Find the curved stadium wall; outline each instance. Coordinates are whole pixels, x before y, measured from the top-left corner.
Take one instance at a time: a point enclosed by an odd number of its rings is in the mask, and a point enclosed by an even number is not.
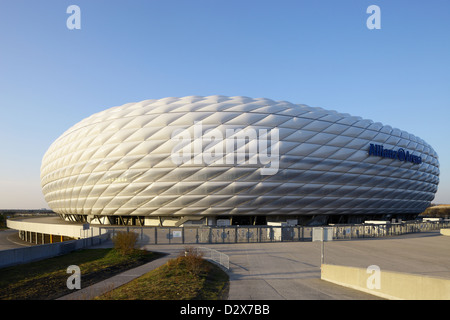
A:
[[[130,103],[97,113],[76,124],[60,136],[49,148],[42,160],[41,181],[44,196],[51,209],[66,219],[112,223],[129,223],[130,219],[142,223],[153,219],[196,220],[206,217],[227,218],[262,217],[266,220],[293,216],[301,221],[319,217],[374,217],[414,216],[424,211],[433,199],[439,182],[439,166],[437,154],[425,141],[404,131],[361,118],[319,108],[260,98],[213,96],[204,97],[190,96],[181,98],[168,98]]]

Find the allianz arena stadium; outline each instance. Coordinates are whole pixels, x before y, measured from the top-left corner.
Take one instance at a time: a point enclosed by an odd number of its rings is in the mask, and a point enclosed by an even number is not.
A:
[[[413,218],[426,209],[434,198],[439,183],[439,165],[437,153],[426,142],[410,133],[358,117],[299,104],[262,98],[214,96],[190,96],[179,98],[167,98],[130,103],[97,113],[79,122],[62,134],[49,148],[42,160],[41,183],[44,196],[50,208],[65,220],[105,224],[180,226],[194,224],[264,224],[274,221],[298,224],[359,222],[369,219]]]

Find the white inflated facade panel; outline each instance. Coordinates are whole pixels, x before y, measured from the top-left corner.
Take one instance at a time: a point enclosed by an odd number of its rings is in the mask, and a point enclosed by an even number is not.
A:
[[[407,132],[347,114],[286,102],[260,98],[213,96],[204,97],[190,96],[181,98],[168,98],[131,103],[111,108],[88,117],[68,130],[52,144],[44,156],[41,168],[41,182],[44,196],[50,207],[56,212],[65,214],[163,216],[208,215],[275,215],[420,213],[433,201],[439,180],[439,166],[437,154],[425,141]],[[204,131],[217,129],[225,135],[226,130],[278,130],[279,169],[273,174],[260,174],[264,165],[259,162],[229,163],[174,163],[171,157],[177,142],[173,138],[175,130],[191,130],[200,122]],[[370,144],[382,145],[386,149],[402,148],[422,158],[420,164],[367,154]],[[244,153],[251,147],[249,138],[246,142]],[[209,146],[204,140],[202,148]]]

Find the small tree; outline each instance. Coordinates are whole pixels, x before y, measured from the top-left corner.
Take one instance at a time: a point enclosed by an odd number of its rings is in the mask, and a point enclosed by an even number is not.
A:
[[[127,255],[133,253],[136,248],[138,235],[134,232],[117,232],[113,239],[114,247],[117,251],[118,251],[123,255]]]

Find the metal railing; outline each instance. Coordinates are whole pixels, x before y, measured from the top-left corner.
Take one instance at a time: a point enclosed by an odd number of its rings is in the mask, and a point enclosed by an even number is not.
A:
[[[229,270],[229,256],[216,250],[210,248],[202,247],[200,247],[195,248],[195,249],[198,254],[201,254],[204,259],[210,260],[222,266],[226,269]]]
[[[360,238],[375,238],[380,237],[395,236],[413,233],[425,232],[442,229],[443,228],[450,228],[450,221],[446,220],[429,222],[416,221],[412,221],[400,223],[376,224],[346,225],[333,225],[333,240],[340,240]]]

